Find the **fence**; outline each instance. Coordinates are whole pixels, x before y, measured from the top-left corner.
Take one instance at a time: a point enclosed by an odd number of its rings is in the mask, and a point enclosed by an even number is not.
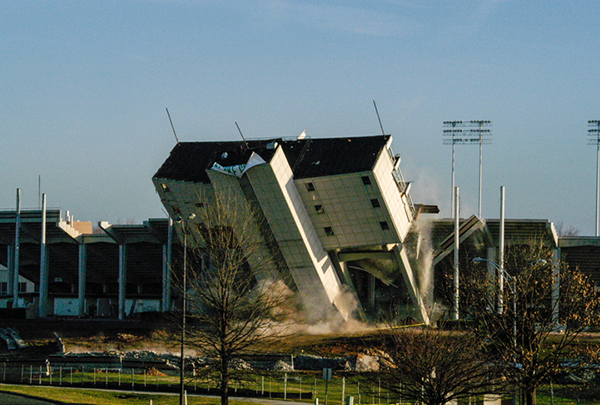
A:
[[[312,402],[318,397],[320,404],[345,404],[348,397],[353,397],[354,404],[361,405],[365,404],[386,405],[406,402],[381,389],[377,384],[358,375],[334,375],[330,381],[323,381],[321,373],[299,372],[272,372],[260,374],[255,372],[241,372],[237,371],[232,373],[232,378],[229,385],[229,392],[231,396],[268,398]],[[47,362],[27,363],[5,362],[0,364],[0,381],[6,383],[30,385],[112,389],[157,392],[180,392],[179,370],[159,370],[155,368],[120,368],[112,366],[106,367],[53,365]],[[185,388],[189,394],[201,394],[218,395],[220,391],[217,373],[208,373],[204,370],[190,370],[185,377]]]

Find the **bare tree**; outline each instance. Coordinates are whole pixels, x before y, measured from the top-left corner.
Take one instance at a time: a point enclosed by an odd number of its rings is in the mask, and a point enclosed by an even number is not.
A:
[[[281,333],[281,328],[274,326],[285,317],[290,299],[290,291],[283,282],[273,271],[273,263],[264,244],[256,234],[257,220],[244,200],[237,200],[231,196],[218,196],[199,210],[194,222],[188,229],[197,247],[191,249],[191,259],[188,274],[188,290],[189,302],[188,311],[194,320],[189,335],[188,343],[207,359],[212,359],[210,370],[219,372],[221,404],[228,404],[228,386],[232,376],[231,361],[261,341],[272,338]]]
[[[570,226],[566,226],[563,221],[559,221],[556,225],[556,231],[559,236],[575,236],[579,235],[580,231],[575,227],[571,225]]]
[[[390,333],[382,336],[384,349],[390,357],[392,365],[376,376],[380,379],[382,388],[394,393],[403,398],[431,405],[439,405],[488,394],[500,394],[504,387],[504,382],[495,370],[496,362],[486,354],[484,343],[469,331],[448,331],[430,328],[419,329],[393,328]]]
[[[536,404],[536,388],[567,366],[566,360],[573,360],[580,356],[578,338],[581,332],[598,323],[599,317],[600,300],[586,277],[576,269],[569,268],[565,263],[552,263],[551,250],[540,242],[532,241],[529,245],[511,247],[507,252],[504,265],[506,286],[502,295],[504,306],[499,310],[496,282],[485,280],[485,269],[473,268],[463,279],[464,310],[474,323],[481,340],[488,343],[489,349],[496,352],[504,366],[502,372],[507,379],[519,387],[522,397],[520,402],[532,405]]]

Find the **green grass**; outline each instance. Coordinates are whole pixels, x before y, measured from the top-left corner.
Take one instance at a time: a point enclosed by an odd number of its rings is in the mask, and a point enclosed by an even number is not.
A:
[[[59,401],[69,404],[112,405],[148,405],[152,399],[153,405],[174,405],[179,404],[179,395],[153,394],[132,393],[98,390],[81,389],[73,388],[43,387],[22,386],[12,385],[0,385],[0,391],[10,392],[24,394],[35,397]],[[198,397],[188,396],[188,405],[215,405],[220,403],[220,399],[216,398]],[[229,400],[231,405],[245,405],[251,402]]]

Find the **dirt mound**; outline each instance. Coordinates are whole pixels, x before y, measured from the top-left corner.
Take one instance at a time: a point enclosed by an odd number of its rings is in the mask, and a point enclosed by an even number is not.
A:
[[[165,376],[167,375],[154,367],[152,367],[147,371],[147,375],[152,376]]]

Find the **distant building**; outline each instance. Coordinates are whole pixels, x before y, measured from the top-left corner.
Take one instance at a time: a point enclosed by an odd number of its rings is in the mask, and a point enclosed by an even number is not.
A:
[[[0,211],[0,264],[7,269],[0,273],[0,294],[0,308],[29,308],[27,312],[42,317],[50,316],[103,317],[124,318],[140,312],[171,310],[171,249],[168,245],[168,219],[150,220],[141,225],[111,225],[102,221],[99,232],[93,233],[91,223],[74,221],[69,215],[63,216],[61,211],[53,209],[46,212],[46,226],[44,231],[42,210],[23,210],[18,214],[14,211]],[[17,222],[19,226],[19,240],[16,241]]]

